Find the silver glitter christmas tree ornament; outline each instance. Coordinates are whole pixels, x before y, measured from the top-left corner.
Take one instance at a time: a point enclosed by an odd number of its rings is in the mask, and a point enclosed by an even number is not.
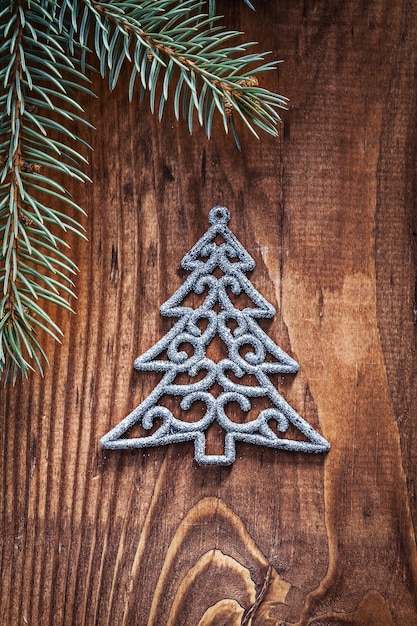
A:
[[[209,217],[210,227],[183,259],[181,266],[191,272],[184,283],[160,309],[162,316],[178,318],[173,328],[152,347],[134,362],[136,370],[161,372],[164,376],[145,400],[100,440],[101,447],[114,450],[151,447],[194,440],[195,460],[202,465],[229,465],[235,462],[237,441],[289,451],[319,453],[327,452],[331,445],[288,404],[273,385],[268,375],[275,373],[296,373],[299,365],[272,341],[257,323],[257,319],[272,318],[277,311],[254,287],[245,275],[255,267],[255,262],[227,226],[231,216],[227,208],[218,206],[210,210]],[[225,431],[224,454],[206,455],[206,431],[215,420]],[[261,410],[255,419],[240,424],[227,417],[225,407],[235,401],[245,413],[256,411],[256,399],[268,399],[269,407]],[[217,335],[227,348],[227,357],[216,362],[207,357],[207,347]],[[181,411],[190,410],[195,402],[203,402],[206,408],[203,417],[192,423],[180,419]],[[152,429],[155,421],[161,424],[151,435],[140,437],[128,436],[129,429],[139,422],[146,431]],[[187,295],[193,292],[200,295],[206,293],[203,303],[195,309],[182,304]],[[244,293],[255,306],[238,309],[229,296],[228,289],[236,297]],[[181,397],[177,416],[159,401],[166,396]],[[291,425],[303,435],[303,440],[294,440],[284,436]],[[175,380],[182,373],[198,380],[181,384]],[[246,375],[255,377],[257,384],[250,385],[237,382]],[[216,395],[211,394],[214,384],[223,391]],[[272,422],[276,422],[277,435],[271,427]]]

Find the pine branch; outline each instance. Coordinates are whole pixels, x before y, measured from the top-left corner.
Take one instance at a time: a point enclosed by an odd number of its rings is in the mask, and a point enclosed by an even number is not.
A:
[[[33,361],[42,372],[41,358],[46,356],[37,338],[39,330],[45,331],[57,340],[62,333],[45,309],[44,303],[49,302],[70,310],[67,296],[73,296],[71,274],[76,274],[76,267],[62,250],[69,245],[56,234],[57,228],[64,231],[72,230],[83,237],[79,222],[57,209],[59,205],[80,209],[71,199],[64,187],[55,180],[55,173],[64,174],[82,181],[88,178],[77,164],[84,159],[75,151],[52,137],[56,132],[72,140],[79,140],[68,128],[68,122],[81,119],[76,112],[81,108],[73,98],[68,95],[70,89],[78,85],[67,76],[73,76],[76,81],[85,79],[68,58],[63,47],[64,38],[55,27],[51,17],[40,3],[16,0],[1,12],[0,82],[5,87],[0,96],[0,137],[2,153],[0,188],[0,234],[2,238],[0,277],[0,369],[6,381],[10,376],[15,381],[19,372],[25,376]],[[64,124],[57,120],[63,115]]]
[[[213,117],[216,110],[221,114],[226,133],[230,126],[235,134],[234,115],[238,115],[257,137],[254,125],[273,135],[277,134],[277,125],[280,121],[278,109],[286,108],[287,100],[258,86],[257,74],[276,68],[277,62],[264,63],[264,54],[258,53],[246,54],[251,44],[234,44],[233,40],[240,36],[239,32],[225,30],[218,26],[213,26],[213,17],[203,15],[204,1],[185,0],[179,4],[176,0],[146,0],[139,5],[129,2],[114,2],[107,4],[94,0],[85,0],[84,19],[85,32],[89,25],[88,9],[95,20],[95,50],[100,63],[100,70],[103,77],[108,73],[110,90],[116,86],[122,67],[127,63],[132,64],[128,95],[132,100],[135,82],[138,77],[143,90],[150,90],[150,109],[154,112],[158,86],[162,84],[158,112],[161,119],[168,94],[170,84],[177,71],[174,99],[174,108],[177,119],[183,114],[192,133],[195,110],[199,121],[210,137]],[[80,43],[85,44],[87,40],[86,33],[80,31]]]
[[[208,12],[210,16],[210,17],[214,17],[216,14],[216,0],[208,0]],[[254,6],[250,0],[244,0],[244,3],[248,6],[253,10],[255,10]]]
[[[205,0],[144,0],[139,4],[131,0],[105,2],[98,0],[8,0],[0,11],[0,335],[0,376],[15,381],[20,371],[23,377],[35,366],[42,372],[41,359],[46,357],[39,340],[39,331],[45,331],[59,341],[61,331],[45,309],[48,302],[70,310],[69,299],[74,296],[71,277],[78,270],[65,251],[68,245],[59,234],[70,230],[83,237],[83,230],[76,215],[83,211],[72,199],[61,181],[67,176],[82,181],[89,180],[84,171],[86,160],[81,151],[84,141],[71,130],[74,122],[88,123],[78,102],[78,92],[92,93],[85,84],[89,60],[95,56],[102,76],[108,78],[110,90],[114,89],[124,66],[130,67],[129,98],[133,98],[137,82],[142,92],[149,91],[151,109],[161,118],[171,90],[176,117],[184,116],[192,133],[195,116],[210,136],[215,111],[220,114],[226,133],[230,128],[237,141],[235,118],[240,117],[256,136],[255,126],[275,136],[280,119],[279,110],[286,107],[286,98],[259,87],[256,74],[276,68],[277,62],[264,62],[265,55],[248,51],[252,43],[236,43],[240,33],[223,29],[214,14],[214,0],[209,0],[209,15],[204,14]]]

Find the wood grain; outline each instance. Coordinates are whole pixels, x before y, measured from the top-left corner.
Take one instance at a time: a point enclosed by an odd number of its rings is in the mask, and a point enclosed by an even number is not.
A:
[[[292,625],[412,626],[417,623],[416,485],[417,437],[415,289],[416,275],[416,110],[417,6],[410,2],[304,0],[258,1],[256,15],[236,0],[222,3],[228,25],[242,29],[285,62],[275,75],[261,77],[262,83],[292,98],[280,139],[255,140],[242,128],[242,152],[238,152],[217,123],[211,142],[198,129],[191,138],[170,112],[160,125],[137,100],[129,106],[123,80],[110,98],[99,78],[93,85],[102,98],[84,105],[98,132],[88,138],[95,144],[90,164],[94,185],[72,191],[88,212],[88,243],[72,241],[74,258],[79,266],[77,316],[54,312],[66,333],[61,347],[46,341],[51,364],[43,380],[35,374],[23,385],[0,391],[0,537],[0,624],[42,626],[149,626]],[[333,444],[326,458],[238,445],[236,465],[229,468],[199,467],[192,461],[192,443],[141,452],[102,452],[97,440],[137,405],[155,386],[156,376],[131,369],[134,358],[155,343],[173,324],[159,315],[159,307],[185,279],[178,262],[206,229],[208,209],[220,202],[232,211],[231,227],[258,264],[250,280],[279,311],[264,330],[301,364],[298,376],[274,380],[289,403]]]

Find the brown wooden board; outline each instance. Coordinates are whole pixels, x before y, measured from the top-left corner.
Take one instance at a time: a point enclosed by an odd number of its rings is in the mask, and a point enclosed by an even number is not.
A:
[[[89,243],[72,240],[72,252],[80,269],[75,316],[53,311],[66,332],[61,346],[45,341],[51,365],[44,373],[0,392],[0,531],[1,535],[0,618],[1,625],[200,626],[306,624],[368,626],[412,626],[417,623],[416,486],[417,444],[415,259],[417,5],[406,1],[256,0],[256,14],[236,0],[222,3],[228,26],[240,28],[285,62],[276,73],[261,77],[261,83],[292,98],[279,139],[264,137],[258,142],[243,128],[241,153],[216,122],[211,142],[198,130],[189,138],[185,122],[177,123],[169,108],[162,124],[149,114],[147,102],[128,104],[125,77],[110,97],[103,81],[93,79],[99,99],[83,103],[95,127],[90,172],[95,185],[72,188],[77,200],[86,208]],[[250,280],[277,309],[277,316],[263,329],[301,364],[297,376],[275,381],[287,401],[332,443],[328,457],[286,453],[239,443],[233,467],[198,467],[192,459],[192,443],[141,451],[102,452],[97,440],[134,408],[153,389],[158,376],[132,370],[133,359],[154,344],[174,323],[159,316],[159,307],[185,280],[179,261],[206,229],[208,210],[215,204],[227,204],[233,216],[230,226],[257,263]]]

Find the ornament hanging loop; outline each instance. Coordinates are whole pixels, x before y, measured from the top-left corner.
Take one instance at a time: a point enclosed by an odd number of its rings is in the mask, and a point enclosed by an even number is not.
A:
[[[215,206],[210,210],[208,218],[209,222],[213,225],[220,224],[227,224],[230,220],[230,212],[226,207],[222,206]]]

